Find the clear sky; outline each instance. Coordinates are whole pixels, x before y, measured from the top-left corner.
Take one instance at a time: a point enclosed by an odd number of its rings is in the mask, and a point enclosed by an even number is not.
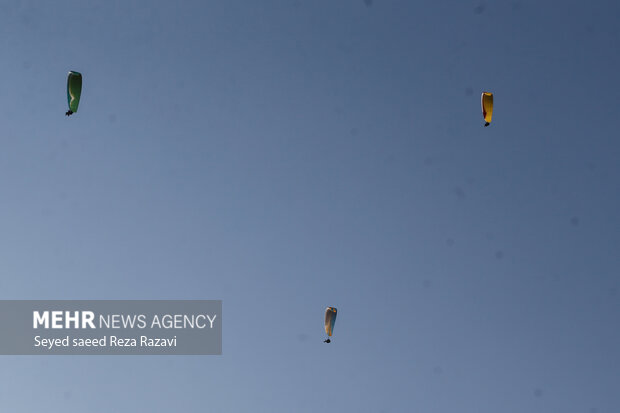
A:
[[[610,413],[620,411],[620,148],[619,137],[620,7],[617,1],[264,0],[260,1],[0,1],[0,299],[223,299],[223,356],[0,357],[0,412],[239,412]],[[69,69],[84,74],[80,111],[67,119],[66,76]],[[324,345],[323,316],[326,305],[339,308],[332,344]],[[485,129],[479,102],[482,90],[495,94],[494,122]]]

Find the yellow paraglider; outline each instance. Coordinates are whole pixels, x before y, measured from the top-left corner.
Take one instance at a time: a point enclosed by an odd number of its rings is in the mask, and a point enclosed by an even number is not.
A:
[[[481,97],[481,101],[482,111],[485,122],[485,127],[489,125],[492,121],[493,105],[493,94],[489,92],[483,92]]]
[[[325,313],[325,330],[328,337],[324,342],[326,343],[330,343],[332,341],[328,338],[332,336],[333,330],[335,323],[337,313],[337,309],[332,307],[327,307]]]

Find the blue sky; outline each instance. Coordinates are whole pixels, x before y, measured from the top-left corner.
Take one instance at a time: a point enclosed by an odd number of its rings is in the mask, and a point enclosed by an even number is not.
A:
[[[2,357],[0,361],[0,410],[15,412],[118,411],[313,412],[325,410],[346,412],[616,412],[620,407],[620,322],[620,211],[618,144],[620,6],[615,2],[538,1],[280,1],[155,2],[4,1],[0,3],[0,133],[0,298],[5,299],[223,299],[223,356],[197,357]],[[83,72],[84,84],[79,112],[66,119],[66,73],[71,70]],[[484,128],[479,104],[482,90],[495,93],[494,123]],[[339,308],[332,344],[324,345],[323,312],[327,305]]]

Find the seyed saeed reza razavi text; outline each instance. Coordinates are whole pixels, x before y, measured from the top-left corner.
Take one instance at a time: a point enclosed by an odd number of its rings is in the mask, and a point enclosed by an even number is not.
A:
[[[49,350],[58,347],[108,347],[123,347],[154,347],[177,347],[177,335],[170,338],[153,338],[143,335],[138,338],[124,338],[111,335],[100,338],[73,338],[70,342],[70,337],[60,338],[43,338],[37,335],[34,339],[35,342],[34,347],[43,347]]]

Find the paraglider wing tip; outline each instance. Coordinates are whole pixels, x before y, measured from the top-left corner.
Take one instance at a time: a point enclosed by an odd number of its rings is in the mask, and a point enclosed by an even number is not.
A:
[[[68,116],[72,115],[74,112],[73,112],[70,110],[66,112],[65,115]]]
[[[489,126],[491,124],[488,122],[486,122],[484,126],[485,127]]]

